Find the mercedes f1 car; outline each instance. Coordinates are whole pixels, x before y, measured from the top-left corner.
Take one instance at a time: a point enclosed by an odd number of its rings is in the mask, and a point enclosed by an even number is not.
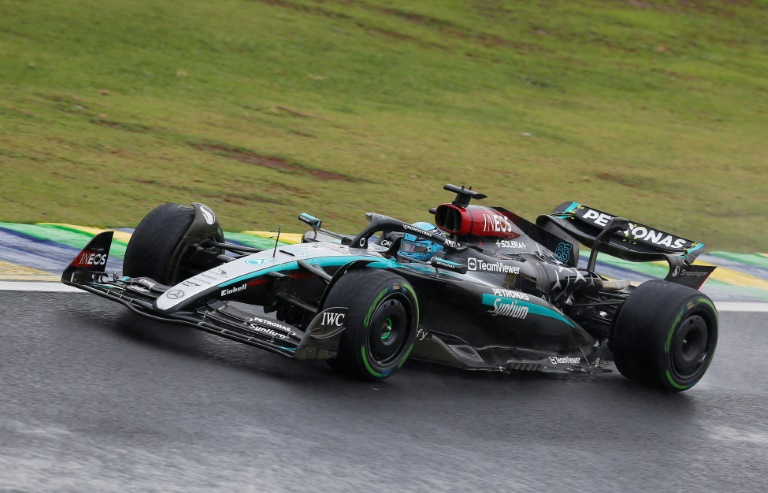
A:
[[[448,184],[443,188],[456,194],[455,199],[431,210],[436,228],[432,229],[368,212],[369,225],[352,237],[324,229],[320,220],[303,212],[298,218],[310,227],[301,243],[257,249],[226,241],[213,210],[200,203],[159,205],[140,222],[127,245],[122,276],[106,272],[112,232],[97,234],[63,273],[62,282],[122,304],[142,316],[161,321],[183,324],[298,360],[327,360],[334,369],[351,377],[379,380],[389,377],[411,358],[473,370],[506,371],[517,370],[598,373],[615,367],[630,380],[674,392],[688,390],[701,379],[713,359],[718,335],[718,314],[711,300],[698,290],[715,267],[692,264],[705,245],[573,202],[565,202],[532,223],[501,207],[476,205],[485,194]],[[626,281],[606,278],[594,271],[598,251],[631,261],[666,261],[670,267],[666,279],[647,281],[635,287]],[[428,259],[406,254],[416,245],[435,253]],[[579,267],[579,244],[592,248],[585,267]]]

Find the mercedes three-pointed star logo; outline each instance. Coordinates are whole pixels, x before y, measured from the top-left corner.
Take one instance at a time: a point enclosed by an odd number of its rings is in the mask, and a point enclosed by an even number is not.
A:
[[[176,290],[171,290],[166,293],[166,296],[171,299],[179,299],[183,297],[184,297],[184,293],[182,290],[174,289]]]

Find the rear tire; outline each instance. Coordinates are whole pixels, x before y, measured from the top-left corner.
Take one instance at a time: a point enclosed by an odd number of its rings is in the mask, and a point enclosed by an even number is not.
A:
[[[611,342],[611,348],[617,368],[628,379],[650,386],[676,392],[684,391],[694,386],[707,371],[715,352],[718,335],[718,318],[716,309],[709,297],[690,287],[659,280],[642,283],[622,305],[615,320]]]
[[[333,285],[324,303],[324,307],[348,307],[345,321],[346,329],[342,334],[337,358],[328,362],[334,369],[348,377],[376,381],[388,378],[405,362],[412,349],[418,328],[418,302],[413,288],[404,278],[389,271],[370,269],[361,269],[347,272]]]
[[[132,277],[148,277],[162,284],[171,285],[221,263],[211,262],[211,256],[205,256],[203,260],[193,257],[194,249],[190,247],[190,243],[204,239],[185,239],[196,213],[192,207],[168,203],[157,207],[144,217],[133,233],[126,249],[123,271],[125,275]],[[215,240],[224,242],[223,234],[218,234]]]

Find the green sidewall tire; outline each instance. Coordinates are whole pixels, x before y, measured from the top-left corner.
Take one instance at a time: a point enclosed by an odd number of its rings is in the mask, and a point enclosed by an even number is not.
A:
[[[376,381],[388,378],[405,362],[413,346],[418,328],[418,302],[414,289],[403,277],[389,271],[367,268],[347,272],[332,286],[324,303],[324,308],[337,307],[348,307],[345,319],[346,330],[342,333],[337,358],[328,361],[334,369],[347,376],[359,379]]]
[[[615,320],[610,344],[616,366],[622,375],[633,381],[653,387],[678,392],[690,389],[700,380],[707,370],[715,353],[718,335],[718,314],[710,298],[695,289],[666,281],[654,280],[639,285],[621,307]]]

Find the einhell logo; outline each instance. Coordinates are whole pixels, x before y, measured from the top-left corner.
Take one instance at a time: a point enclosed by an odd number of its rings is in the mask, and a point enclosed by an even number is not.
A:
[[[73,263],[74,266],[79,267],[91,267],[104,266],[106,263],[108,258],[108,254],[104,254],[91,251],[83,251]]]
[[[222,290],[220,296],[225,296],[239,292],[245,290],[247,286],[244,284],[238,287],[227,289]]]

